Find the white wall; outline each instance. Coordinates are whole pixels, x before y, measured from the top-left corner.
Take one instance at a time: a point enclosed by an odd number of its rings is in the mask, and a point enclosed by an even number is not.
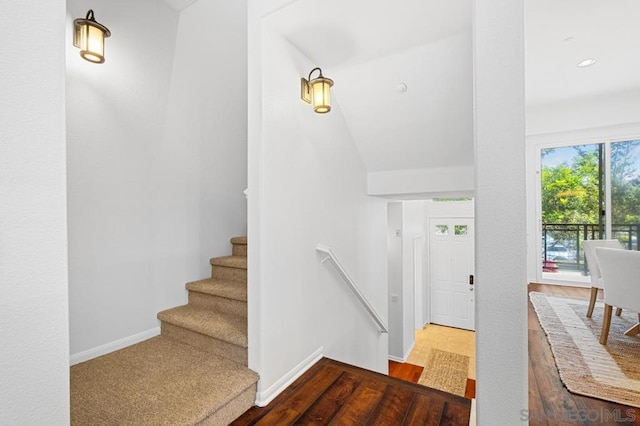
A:
[[[185,281],[210,276],[209,258],[231,254],[230,237],[246,235],[247,202],[243,192],[247,186],[247,7],[245,0],[199,0],[180,14],[164,137],[156,150],[160,153],[154,166],[160,179],[156,199],[156,208],[161,211],[169,209],[165,216],[157,216],[156,256],[165,259],[169,258],[180,259],[179,263],[158,265],[157,278],[162,280],[163,293],[156,302],[156,308],[160,309],[171,306],[186,295],[183,285]]]
[[[522,0],[476,0],[474,10],[475,160],[476,277],[478,290],[476,294],[477,420],[479,425],[515,425],[523,422],[522,413],[528,407],[527,358],[527,314],[525,220],[526,215],[525,202],[524,45],[524,5]]]
[[[415,282],[415,257],[414,252],[417,243],[418,250],[424,254],[425,240],[425,201],[403,201],[403,271],[404,305],[404,318],[405,348],[412,348],[415,342],[415,329],[424,327],[422,304],[416,304],[416,300],[422,301],[425,282],[424,276],[419,277],[421,284],[416,287]],[[420,261],[420,270],[423,271],[425,259],[422,255]],[[417,325],[418,321],[422,324]],[[418,240],[416,244],[416,237]]]
[[[157,329],[156,312],[186,302],[185,282],[210,275],[209,258],[230,253],[229,237],[244,234],[246,225],[246,201],[242,193],[246,183],[246,3],[234,1],[201,0],[179,14],[162,2],[143,0],[137,2],[97,0],[91,4],[97,20],[110,28],[112,35],[106,42],[106,62],[101,65],[90,64],[80,58],[76,49],[70,47],[67,56],[67,107],[68,155],[71,353],[89,353],[98,346]],[[86,13],[86,1],[69,0],[67,30],[71,29],[71,20]]]
[[[323,348],[325,356],[386,373],[388,336],[378,334],[377,328],[329,264],[320,264],[321,257],[314,249],[319,242],[331,247],[382,318],[387,319],[386,296],[386,202],[366,196],[366,174],[338,106],[335,102],[330,114],[319,115],[299,99],[299,81],[315,64],[281,37],[265,29],[257,42],[260,46],[253,59],[263,58],[261,64],[250,63],[250,88],[262,86],[261,95],[250,98],[250,110],[264,115],[261,121],[261,138],[254,135],[249,140],[250,153],[257,152],[258,175],[249,184],[250,213],[259,217],[258,227],[250,229],[249,239],[258,242],[258,253],[250,251],[249,299],[250,323],[249,335],[250,367],[260,374],[258,401],[273,397],[281,380],[307,358]],[[250,30],[268,22],[257,17],[250,22]],[[255,72],[254,65],[264,73]]]
[[[368,194],[379,196],[412,196],[417,199],[423,199],[435,197],[465,197],[472,196],[474,188],[473,166],[459,166],[455,167],[445,167],[422,169],[392,170],[372,172],[368,172]]]
[[[387,237],[388,243],[389,323],[390,327],[389,340],[389,358],[395,361],[404,362],[413,348],[415,343],[416,318],[420,318],[421,323],[420,328],[424,325],[422,303],[417,309],[416,300],[423,301],[424,275],[420,277],[420,284],[417,289],[414,280],[415,275],[414,250],[415,240],[418,236],[419,251],[424,253],[425,213],[425,201],[404,201],[402,202],[389,202],[388,207],[388,218]],[[420,270],[424,270],[424,256],[420,257]]]
[[[577,130],[622,125],[639,122],[637,112],[640,108],[640,91],[629,91],[631,92],[604,94],[594,98],[586,98],[541,105],[528,105],[526,111],[526,117],[527,135],[533,135]]]
[[[2,1],[0,5],[0,125],[2,136],[0,146],[0,298],[0,377],[0,425],[34,424],[62,425],[69,423],[67,246],[66,221],[64,87],[65,1],[32,2],[16,1]]]
[[[403,206],[401,202],[389,202],[387,208],[387,232],[388,274],[388,300],[389,332],[389,357],[394,360],[400,362],[404,361],[406,352],[405,343],[404,321],[403,260]]]

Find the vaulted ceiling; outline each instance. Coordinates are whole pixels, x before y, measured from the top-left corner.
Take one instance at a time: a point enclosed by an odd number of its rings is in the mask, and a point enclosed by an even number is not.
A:
[[[335,80],[333,92],[367,169],[373,171],[469,165],[473,163],[471,0],[438,1],[426,0],[407,0],[391,3],[375,0],[325,0],[322,5],[306,0],[298,0],[268,18],[269,27],[282,35],[323,69],[324,74]]]
[[[321,67],[325,75],[335,80],[334,100],[343,114],[368,171],[394,170],[469,165],[473,164],[473,145],[472,0],[404,0],[391,3],[380,0],[325,0],[321,3],[308,0],[296,0],[265,19],[270,28],[279,33]],[[636,64],[640,55],[640,28],[635,21],[640,14],[640,3],[636,0],[618,0],[614,2],[597,0],[526,0],[526,81],[527,105],[539,105],[632,90],[640,91],[640,76]],[[179,10],[197,0],[162,0]],[[585,68],[578,68],[576,63],[587,58],[596,58],[596,64]]]

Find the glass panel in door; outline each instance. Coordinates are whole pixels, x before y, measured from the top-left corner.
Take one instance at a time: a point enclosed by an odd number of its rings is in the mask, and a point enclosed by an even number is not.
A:
[[[581,242],[586,239],[601,239],[604,234],[604,144],[589,144],[545,149],[541,150],[542,257],[541,264],[543,272],[565,275],[557,278],[567,278],[584,275],[586,270],[583,250]]]
[[[638,250],[638,234],[640,226],[640,140],[627,141],[611,143],[611,205],[612,237],[619,240],[627,249]]]

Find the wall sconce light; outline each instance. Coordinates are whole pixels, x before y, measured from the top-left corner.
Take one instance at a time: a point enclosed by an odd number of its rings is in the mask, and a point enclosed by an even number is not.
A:
[[[331,110],[330,99],[330,89],[334,83],[331,79],[323,77],[321,68],[313,68],[309,74],[308,79],[301,78],[301,99],[307,103],[313,103],[313,108],[316,113],[322,114],[327,113]],[[319,76],[311,81],[311,76],[314,71],[319,71]]]
[[[81,18],[74,20],[74,46],[80,48],[80,55],[86,60],[95,63],[104,63],[104,39],[110,36],[111,34],[109,29],[95,20],[93,9],[87,12],[86,18],[82,19]]]

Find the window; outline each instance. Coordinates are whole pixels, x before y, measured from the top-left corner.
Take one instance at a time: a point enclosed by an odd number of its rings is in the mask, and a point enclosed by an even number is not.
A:
[[[586,239],[616,238],[630,249],[638,249],[637,239],[640,228],[640,140],[608,142],[547,148],[540,149],[540,198],[542,231],[540,268],[544,272],[563,274],[563,279],[587,274],[582,243]],[[546,267],[552,263],[554,268]]]
[[[448,231],[448,225],[435,225],[436,231],[436,235],[439,235],[444,236],[449,234]]]
[[[454,228],[454,234],[457,236],[464,236],[468,235],[468,229],[467,225],[455,225]]]

